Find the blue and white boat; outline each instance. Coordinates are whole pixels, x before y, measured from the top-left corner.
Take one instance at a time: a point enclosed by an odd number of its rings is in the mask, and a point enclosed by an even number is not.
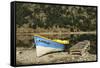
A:
[[[64,45],[59,43],[47,38],[36,35],[35,34],[34,39],[36,47],[37,56],[39,57],[43,55],[51,52],[62,51],[63,51],[65,46]]]

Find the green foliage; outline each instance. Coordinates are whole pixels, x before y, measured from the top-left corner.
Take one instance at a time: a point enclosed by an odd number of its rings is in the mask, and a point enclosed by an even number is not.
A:
[[[89,7],[73,6],[66,6],[54,5],[38,4],[34,4],[22,3],[24,4],[20,3],[17,3],[16,6],[16,19],[17,25],[21,26],[25,23],[30,23],[30,25],[35,29],[38,25],[38,27],[47,28],[52,28],[53,26],[57,27],[56,26],[67,28],[70,28],[72,32],[73,31],[76,29],[81,31],[92,31],[96,30],[96,7]]]

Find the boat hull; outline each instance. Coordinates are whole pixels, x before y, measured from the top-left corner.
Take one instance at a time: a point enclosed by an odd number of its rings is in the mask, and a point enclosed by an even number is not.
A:
[[[53,41],[51,40],[46,39],[38,36],[34,36],[34,40],[35,42],[37,55],[38,57],[51,52],[62,51],[64,50],[64,45]]]

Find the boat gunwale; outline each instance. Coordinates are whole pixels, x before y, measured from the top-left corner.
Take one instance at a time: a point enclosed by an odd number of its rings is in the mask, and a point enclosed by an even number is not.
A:
[[[32,35],[34,36],[32,37],[37,36],[41,38],[45,38],[43,39],[49,40],[53,42],[55,42],[61,44],[63,44],[58,42],[57,42],[45,37],[38,35],[34,34],[36,35]],[[63,45],[65,45],[64,43]]]

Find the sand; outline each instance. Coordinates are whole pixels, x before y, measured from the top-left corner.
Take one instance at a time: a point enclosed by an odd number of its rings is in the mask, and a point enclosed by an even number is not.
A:
[[[17,49],[16,57],[16,61],[17,65],[24,65],[37,64],[41,64],[56,63],[63,63],[72,62],[87,61],[96,61],[96,55],[95,54],[91,54],[87,52],[84,56],[75,55],[71,55],[67,53],[69,52],[59,52],[51,53],[44,55],[40,57],[36,57],[36,48],[23,48],[17,47],[16,51]]]

